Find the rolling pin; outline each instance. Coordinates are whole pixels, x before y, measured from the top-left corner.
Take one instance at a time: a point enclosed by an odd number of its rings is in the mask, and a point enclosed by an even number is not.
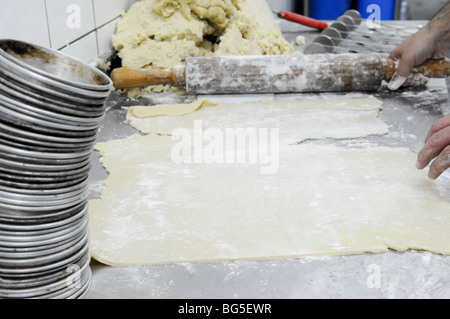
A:
[[[163,84],[168,84],[178,87],[184,87],[188,94],[198,95],[205,94],[244,94],[277,93],[324,92],[369,91],[378,90],[382,84],[383,80],[390,81],[396,69],[396,63],[390,60],[384,60],[377,54],[315,54],[317,55],[273,56],[238,56],[216,57],[195,57],[186,59],[186,66],[165,70],[137,69],[118,68],[113,71],[111,77],[117,89],[140,87]],[[450,75],[450,61],[446,59],[440,60],[430,60],[422,65],[415,68],[412,72],[421,73],[428,77],[442,78]]]

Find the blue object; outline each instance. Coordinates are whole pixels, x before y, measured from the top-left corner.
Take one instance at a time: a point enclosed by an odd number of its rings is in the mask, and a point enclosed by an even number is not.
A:
[[[346,11],[350,9],[352,0],[310,0],[309,7],[309,17],[319,20],[335,20],[342,16]]]
[[[370,19],[377,18],[381,18],[381,20],[394,20],[395,12],[396,0],[358,0],[358,10],[364,19],[372,18]]]

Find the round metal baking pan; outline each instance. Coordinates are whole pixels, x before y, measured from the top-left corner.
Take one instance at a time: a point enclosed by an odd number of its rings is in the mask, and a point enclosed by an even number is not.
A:
[[[0,211],[7,211],[26,214],[29,213],[41,213],[52,212],[69,208],[74,206],[79,203],[84,202],[87,198],[87,192],[85,192],[80,195],[75,196],[67,199],[55,201],[41,202],[27,202],[23,200],[9,200],[3,199],[0,203]]]
[[[5,145],[0,140],[0,151],[3,152],[16,155],[21,156],[39,159],[61,160],[70,159],[80,159],[84,158],[92,153],[91,150],[79,152],[63,153],[46,152],[28,151],[18,148]]]
[[[83,210],[87,209],[87,201],[85,201],[67,209],[54,212],[36,213],[20,213],[8,211],[0,211],[0,222],[7,224],[14,225],[40,225],[46,223],[60,221],[69,218]]]
[[[21,67],[28,69],[34,73],[39,74],[56,81],[88,90],[101,91],[109,91],[113,85],[112,80],[99,70],[85,63],[58,51],[53,50],[15,40],[2,40],[0,43],[0,54],[9,59]]]
[[[58,243],[54,243],[40,246],[30,247],[13,248],[9,247],[4,247],[0,246],[0,254],[5,258],[13,258],[17,259],[24,258],[31,258],[33,255],[38,257],[44,254],[44,256],[46,251],[50,251],[58,248],[58,249],[62,246],[72,246],[81,240],[85,236],[89,236],[88,232],[84,232],[76,236],[72,237],[62,241]]]
[[[23,198],[19,199],[2,196],[0,199],[0,204],[2,209],[8,208],[14,211],[27,212],[40,212],[56,210],[50,208],[58,207],[55,209],[66,209],[64,208],[75,206],[78,202],[82,202],[87,199],[87,189],[82,192],[74,195],[70,197],[62,198],[51,197],[41,198],[38,200],[31,200]],[[0,195],[4,194],[2,191]],[[1,234],[1,227],[0,232]]]
[[[0,160],[10,161],[22,164],[26,164],[47,166],[55,166],[55,171],[59,165],[80,165],[76,167],[81,167],[80,163],[84,163],[88,159],[90,158],[90,154],[79,158],[60,158],[56,159],[50,158],[35,158],[37,157],[18,155],[13,153],[9,153],[4,150],[0,154]]]
[[[54,112],[35,106],[30,103],[25,103],[17,99],[13,99],[6,94],[0,94],[0,99],[3,105],[11,109],[29,116],[35,117],[39,119],[57,123],[70,125],[93,126],[97,125],[103,120],[104,116],[94,117],[81,117],[71,116]]]
[[[68,277],[71,273],[66,271],[62,271],[57,274],[53,274],[42,276],[35,278],[30,278],[8,279],[0,279],[0,286],[4,289],[22,289],[22,290],[31,288],[40,287],[54,282],[58,282]],[[80,264],[80,272],[82,272],[89,267],[89,261],[83,263],[85,264]]]
[[[24,195],[29,196],[52,196],[63,195],[74,192],[82,191],[87,187],[88,183],[88,177],[85,180],[65,188],[47,189],[28,189],[24,188],[24,189],[17,188],[4,186],[0,185],[0,190],[3,191],[16,194],[20,196]]]
[[[5,134],[9,134],[11,138],[19,138],[24,140],[28,140],[32,142],[45,142],[52,146],[57,147],[72,147],[94,145],[96,138],[96,134],[88,137],[83,137],[79,138],[75,137],[61,137],[52,135],[44,134],[40,134],[36,132],[23,130],[22,128],[19,128],[12,125],[0,122],[0,131]]]
[[[12,97],[23,101],[30,102],[34,105],[38,105],[47,110],[71,116],[92,117],[97,117],[103,115],[105,110],[105,105],[97,105],[85,106],[78,104],[69,103],[59,100],[57,100],[38,91],[16,82],[12,79],[8,78],[0,73],[0,92],[5,92]]]
[[[48,230],[53,231],[54,229],[66,227],[67,225],[84,217],[88,213],[86,208],[71,216],[59,221],[55,221],[39,224],[12,225],[1,223],[0,226],[0,231],[19,232],[32,232],[44,230]],[[0,249],[1,251],[1,246]]]
[[[46,127],[46,122],[36,120],[28,121],[25,116],[16,117],[16,115],[6,108],[0,105],[0,122],[9,124],[28,131],[37,132],[41,134],[47,134],[60,137],[78,138],[91,137],[97,134],[97,129],[93,130],[87,130],[79,129],[74,131],[65,129],[57,129],[48,125]],[[43,123],[43,125],[36,123],[38,122]]]
[[[20,259],[10,259],[0,258],[0,268],[31,268],[33,267],[49,265],[54,263],[65,259],[81,249],[81,248],[85,246],[88,241],[88,236],[85,236],[83,240],[76,243],[76,244],[58,252],[46,255],[42,252],[42,256]]]
[[[24,168],[21,169],[13,168],[6,166],[0,166],[0,174],[8,174],[12,176],[23,177],[44,177],[48,178],[53,177],[57,178],[58,177],[72,177],[79,176],[82,174],[89,174],[91,167],[90,163],[83,167],[70,170],[48,170],[50,171],[42,170],[43,171],[28,170]]]
[[[33,143],[28,142],[29,144],[20,142],[13,140],[8,136],[1,140],[1,142],[4,145],[21,149],[27,151],[34,151],[44,153],[66,153],[64,154],[79,152],[83,152],[87,151],[92,152],[94,147],[92,144],[85,147],[79,147],[81,146],[69,148],[51,147],[40,146]]]
[[[17,144],[24,145],[25,147],[29,147],[33,146],[37,149],[41,149],[66,150],[80,150],[78,151],[92,149],[94,146],[92,142],[88,143],[81,144],[65,144],[55,143],[38,140],[33,140],[26,138],[21,137],[6,131],[0,128],[0,139]]]
[[[88,219],[87,215],[82,218],[83,219],[70,227],[70,228],[57,231],[53,233],[40,236],[29,236],[21,238],[13,238],[5,236],[0,236],[0,247],[18,248],[31,247],[36,247],[48,245],[72,238],[77,236],[87,230],[88,223]]]
[[[21,200],[25,202],[33,202],[40,203],[42,202],[63,200],[77,196],[81,196],[83,194],[87,192],[87,188],[81,188],[70,192],[57,194],[53,195],[42,194],[36,195],[27,195],[14,192],[5,191],[0,189],[0,200]],[[0,224],[0,231],[3,225]]]
[[[0,179],[0,186],[5,186],[11,188],[25,189],[32,190],[51,190],[55,189],[66,188],[76,186],[82,182],[85,181],[86,177],[82,177],[77,179],[58,182],[46,183],[40,183],[32,182],[28,183],[9,180],[4,180]],[[0,207],[0,213],[2,210]]]
[[[0,296],[11,298],[45,298],[42,296],[47,296],[47,298],[54,298],[59,295],[63,295],[66,290],[65,288],[74,289],[67,284],[67,279],[71,274],[68,269],[68,265],[75,265],[71,260],[79,259],[79,256],[85,255],[90,256],[86,252],[88,245],[85,245],[78,253],[75,257],[77,258],[72,257],[61,261],[52,265],[47,265],[33,268],[29,268],[30,272],[28,273],[38,273],[39,275],[37,279],[48,274],[55,274],[56,269],[57,270],[63,271],[62,274],[56,274],[54,279],[58,279],[43,286],[38,286],[34,288],[22,289],[0,289]],[[80,278],[84,283],[83,278],[90,278],[87,271],[81,271]],[[86,261],[81,265],[82,269],[88,270],[89,266],[84,267]],[[49,280],[48,276],[46,280]],[[39,270],[35,272],[34,270]]]
[[[38,125],[42,127],[62,131],[62,132],[67,131],[79,132],[82,131],[88,131],[92,132],[97,130],[100,124],[100,122],[96,124],[88,125],[82,125],[75,123],[71,123],[74,125],[63,123],[59,123],[45,119],[43,119],[33,116],[27,115],[18,110],[21,108],[12,108],[11,105],[5,105],[1,99],[0,95],[0,112],[11,118],[15,118],[19,120],[23,123],[27,123],[30,125]]]
[[[29,197],[25,197],[21,198],[17,197],[12,197],[8,192],[8,197],[4,195],[5,193],[0,191],[0,203],[17,207],[23,206],[26,207],[42,207],[40,206],[46,207],[62,205],[66,205],[72,203],[74,203],[80,200],[83,201],[87,198],[87,189],[80,192],[68,193],[70,196],[59,197],[55,196]],[[0,226],[0,234],[2,230]],[[75,204],[71,205],[74,206]]]
[[[74,181],[82,179],[83,180],[88,177],[89,172],[87,172],[74,175],[50,176],[46,176],[44,177],[38,174],[33,176],[16,175],[0,172],[0,179],[3,179],[4,184],[9,183],[16,183],[17,185],[22,184],[30,184],[49,185],[53,184],[58,185],[66,183],[71,183]]]
[[[25,75],[19,75],[2,66],[0,69],[1,76],[12,79],[16,82],[31,88],[45,95],[50,98],[62,101],[66,103],[76,104],[77,103],[86,106],[99,106],[104,105],[107,99],[107,96],[99,98],[91,98],[87,96],[80,96],[69,91],[59,91],[53,87],[46,85],[43,82],[35,81],[31,78],[29,78]]]
[[[63,264],[56,268],[42,271],[36,273],[26,274],[28,273],[20,274],[5,274],[0,277],[0,281],[2,278],[5,285],[3,291],[6,292],[6,290],[14,284],[14,282],[21,283],[23,282],[27,288],[41,287],[43,285],[53,282],[66,281],[69,276],[73,274],[69,266],[77,266],[80,270],[89,267],[90,255],[88,251],[77,259],[70,263],[65,265]]]
[[[64,286],[64,288],[60,290],[50,293],[43,295],[38,296],[39,299],[66,299],[68,300],[73,299],[77,299],[81,298],[86,293],[90,286],[92,281],[92,274],[91,270],[88,265],[87,267],[80,271],[80,277],[76,279],[78,280],[79,287]]]
[[[68,300],[77,299],[84,299],[84,298],[88,293],[90,290],[92,283],[92,272],[90,268],[87,270],[88,274],[87,282],[77,291],[72,295],[67,297]]]
[[[34,73],[26,68],[19,67],[14,63],[8,59],[2,56],[0,50],[0,62],[2,65],[2,69],[10,72],[20,78],[24,78],[28,80],[28,83],[32,83],[38,86],[50,89],[54,91],[64,92],[68,92],[81,98],[96,99],[101,99],[109,96],[110,92],[109,90],[105,91],[88,90],[82,89],[70,84],[66,84],[59,81],[55,81],[52,79],[37,73]]]
[[[8,278],[22,276],[30,277],[33,276],[40,276],[62,270],[66,269],[68,265],[74,265],[76,261],[81,260],[79,259],[88,254],[89,243],[85,243],[87,244],[79,250],[79,251],[65,259],[61,261],[48,265],[26,268],[6,268],[0,267],[0,277],[4,277]]]
[[[5,171],[6,170],[21,170],[27,172],[34,172],[38,173],[45,172],[49,173],[54,172],[60,173],[59,172],[71,171],[81,169],[87,167],[90,163],[89,159],[72,164],[62,165],[44,165],[34,164],[22,163],[0,158],[0,165],[1,163],[0,171],[3,167]]]

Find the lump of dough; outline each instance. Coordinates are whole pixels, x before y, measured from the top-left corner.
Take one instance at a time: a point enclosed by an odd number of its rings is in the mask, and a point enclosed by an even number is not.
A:
[[[134,4],[117,24],[117,30],[113,38],[114,47],[118,50],[124,67],[136,68],[166,69],[179,65],[184,65],[186,57],[199,56],[251,55],[270,55],[293,54],[293,48],[283,37],[271,11],[265,0],[144,0]]]

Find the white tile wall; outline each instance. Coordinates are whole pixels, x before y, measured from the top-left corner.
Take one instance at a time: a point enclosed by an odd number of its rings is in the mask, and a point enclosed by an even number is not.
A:
[[[24,41],[31,42],[35,44],[46,46],[50,46],[50,39],[48,29],[46,9],[45,0],[1,0],[0,19],[0,38],[11,38]]]
[[[132,4],[140,0],[1,0],[0,21],[0,38],[8,38],[21,40],[63,51],[86,62],[90,63],[98,56],[110,50],[112,46],[111,37],[114,33],[116,22],[122,11],[128,10]]]

